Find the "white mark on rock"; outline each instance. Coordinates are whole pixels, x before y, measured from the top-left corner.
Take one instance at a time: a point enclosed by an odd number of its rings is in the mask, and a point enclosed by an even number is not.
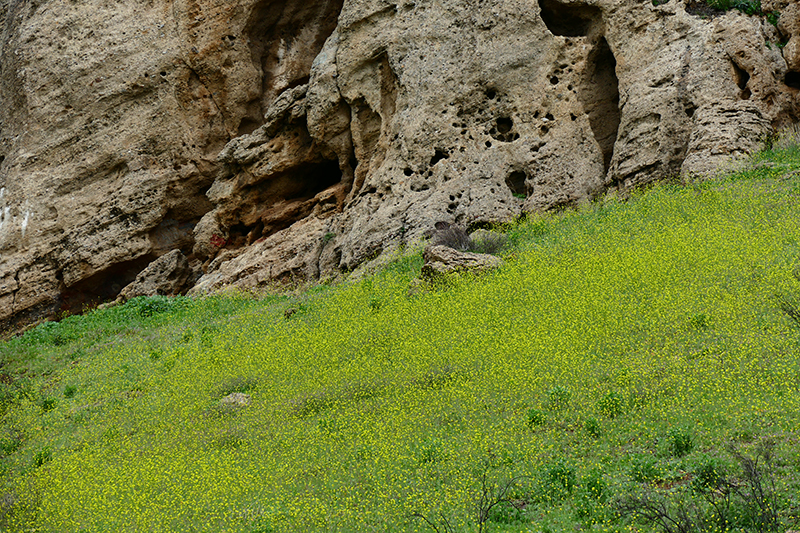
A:
[[[23,219],[21,223],[21,230],[22,238],[24,238],[32,214],[31,211],[26,210]]]

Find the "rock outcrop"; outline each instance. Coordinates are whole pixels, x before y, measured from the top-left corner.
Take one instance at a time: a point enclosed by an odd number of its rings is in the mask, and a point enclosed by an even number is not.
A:
[[[437,245],[432,245],[425,248],[423,256],[424,264],[422,268],[422,276],[431,279],[441,275],[457,272],[465,272],[480,273],[496,269],[502,266],[502,260],[494,255],[459,251],[447,246]]]
[[[143,296],[149,297],[158,295],[169,296],[180,295],[189,289],[193,273],[185,256],[178,250],[173,250],[154,261],[138,274],[134,281],[122,289],[117,299],[120,303],[136,297]]]
[[[192,0],[136,1],[0,0],[3,29],[0,83],[0,329],[7,329],[113,298],[150,263],[171,250],[180,250],[201,275],[194,293],[232,286],[252,287],[279,280],[314,278],[352,269],[370,258],[421,238],[435,221],[448,220],[468,228],[515,218],[524,211],[543,210],[585,201],[612,188],[625,189],[685,172],[706,172],[730,157],[754,151],[765,134],[800,117],[800,36],[796,2],[764,1],[765,9],[782,11],[777,28],[761,16],[697,11],[694,2],[623,0],[437,0]]]

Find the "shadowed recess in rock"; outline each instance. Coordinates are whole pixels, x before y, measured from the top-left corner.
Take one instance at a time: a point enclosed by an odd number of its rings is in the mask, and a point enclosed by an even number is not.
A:
[[[746,100],[750,98],[751,92],[748,87],[748,83],[750,80],[750,74],[745,70],[741,68],[735,63],[731,62],[733,73],[733,77],[736,84],[740,90],[740,99]]]
[[[579,90],[579,97],[588,116],[593,134],[603,154],[604,168],[607,173],[610,166],[621,118],[619,106],[619,96],[618,79],[616,75],[616,60],[605,38],[601,38],[589,55],[586,71]]]
[[[103,302],[115,299],[124,287],[134,280],[138,274],[148,266],[157,256],[149,254],[133,260],[113,264],[101,271],[69,287],[64,288],[61,292],[58,310],[62,313],[76,314],[82,312]]]
[[[506,184],[514,195],[526,195],[526,190],[525,181],[527,177],[525,173],[521,171],[514,171],[505,180]]]
[[[800,90],[800,72],[788,71],[785,76],[784,83],[788,86],[794,89]]]
[[[572,4],[568,5],[552,0],[540,0],[541,16],[552,35],[571,37],[585,36],[589,34],[594,22],[601,19],[601,12],[599,8],[592,6]]]

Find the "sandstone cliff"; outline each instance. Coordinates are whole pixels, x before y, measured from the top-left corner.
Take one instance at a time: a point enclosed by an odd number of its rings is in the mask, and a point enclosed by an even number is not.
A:
[[[650,0],[138,0],[1,0],[0,14],[3,30],[0,64],[0,325],[3,330],[113,297],[154,259],[178,248],[188,257],[198,276],[193,292],[212,290],[231,284],[249,288],[274,280],[318,277],[352,269],[367,259],[420,238],[438,219],[473,226],[512,219],[524,212],[574,204],[613,188],[623,189],[682,173],[708,171],[728,158],[755,150],[764,134],[800,118],[800,9],[796,3],[778,0],[763,5],[782,12],[777,29],[763,17],[711,12],[692,2],[673,0],[654,6]]]

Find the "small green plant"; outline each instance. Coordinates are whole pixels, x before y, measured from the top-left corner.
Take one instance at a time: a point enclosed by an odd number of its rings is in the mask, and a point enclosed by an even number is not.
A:
[[[527,413],[527,425],[532,428],[540,426],[546,423],[547,417],[546,413],[539,409],[531,408]]]
[[[434,439],[429,439],[417,446],[416,453],[418,460],[420,464],[427,464],[439,462],[445,458],[445,453],[441,442]]]
[[[46,412],[49,411],[53,410],[56,406],[58,401],[54,398],[49,397],[42,400],[41,405],[42,410]]]
[[[383,305],[383,300],[380,296],[376,295],[371,295],[368,301],[368,305],[370,309],[374,312],[379,311]]]
[[[766,13],[766,20],[771,24],[777,28],[780,16],[780,12],[776,11]],[[779,43],[778,46],[782,48],[786,43]]]
[[[691,327],[697,330],[705,330],[709,328],[710,322],[710,318],[707,314],[703,313],[699,313],[692,316],[689,320]]]
[[[584,524],[588,526],[595,524],[607,522],[611,519],[610,508],[606,505],[610,498],[610,491],[602,473],[599,469],[593,469],[582,479],[581,488],[579,495],[575,503],[575,512],[578,519]]]
[[[577,475],[573,466],[567,463],[563,458],[548,466],[546,472],[546,479],[545,486],[547,495],[550,500],[557,501],[562,500],[572,493],[577,484]]]
[[[654,481],[660,479],[661,475],[656,458],[647,454],[640,454],[633,457],[628,473],[632,480],[641,483]]]
[[[682,457],[690,453],[694,447],[694,439],[691,433],[685,428],[675,428],[669,433],[667,441],[669,451],[676,457]]]
[[[565,408],[570,402],[572,394],[570,390],[564,386],[558,385],[548,390],[547,395],[546,402],[545,402],[548,409],[553,411]]]
[[[602,432],[601,425],[597,418],[593,417],[587,417],[584,421],[583,426],[587,433],[593,438],[597,439],[602,436]]]
[[[608,418],[615,418],[623,413],[624,400],[621,394],[615,391],[609,391],[601,397],[601,398],[598,402],[598,411],[604,416]]]
[[[44,447],[35,454],[32,460],[31,465],[33,469],[38,468],[51,461],[52,459],[52,451],[50,447]]]
[[[326,244],[335,238],[335,234],[331,232],[328,232],[324,234],[323,239],[323,243]]]
[[[1,459],[10,455],[16,451],[22,446],[23,442],[23,436],[18,433],[12,433],[11,435],[0,439],[0,459]]]
[[[72,398],[76,395],[77,391],[77,387],[74,385],[67,385],[64,389],[64,390],[63,394],[65,398]]]
[[[146,298],[139,301],[137,306],[139,315],[143,317],[151,317],[157,314],[164,313],[170,310],[170,305],[168,299],[164,297],[153,297],[151,298]]]

